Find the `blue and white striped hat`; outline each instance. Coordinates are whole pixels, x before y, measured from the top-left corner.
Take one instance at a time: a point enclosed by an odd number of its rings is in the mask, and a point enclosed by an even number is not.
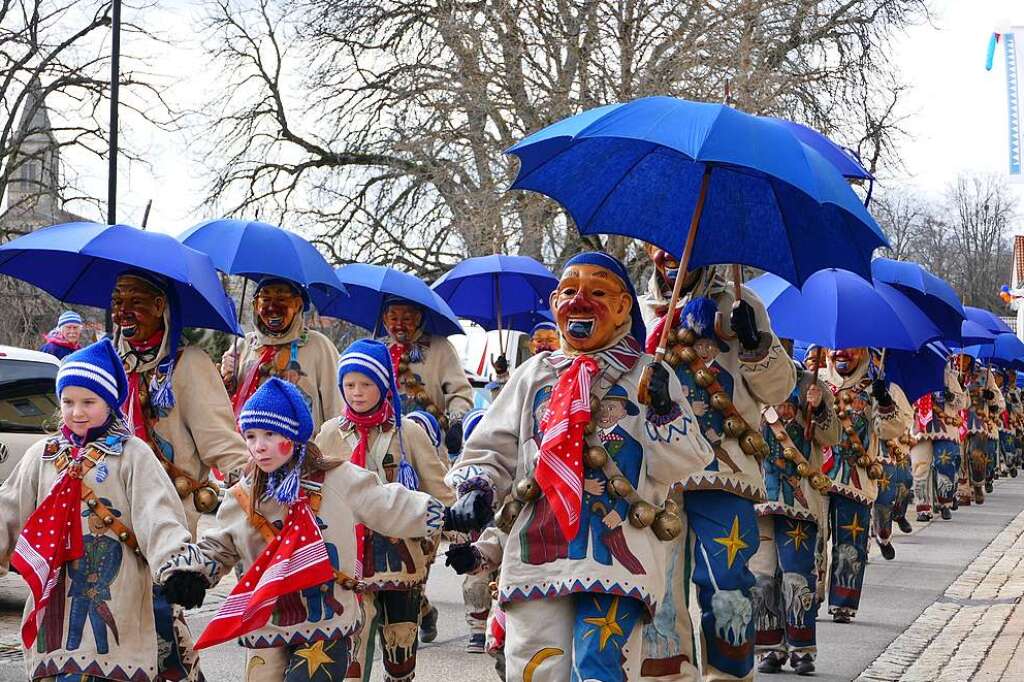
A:
[[[427,412],[422,410],[416,410],[407,415],[409,419],[414,421],[420,425],[426,432],[430,440],[434,447],[440,447],[441,443],[441,431],[439,422],[434,416]]]
[[[375,383],[380,391],[382,398],[388,396],[390,391],[396,424],[400,425],[401,417],[401,399],[395,379],[390,354],[386,345],[378,341],[370,339],[362,339],[354,342],[344,351],[339,362],[338,381],[344,398],[343,381],[345,375],[354,371],[364,375]]]
[[[462,423],[463,427],[463,441],[468,440],[471,435],[485,414],[485,410],[481,408],[477,408],[468,412],[464,415]]]
[[[59,397],[66,387],[73,386],[85,388],[97,394],[118,414],[127,396],[128,382],[122,362],[112,342],[105,338],[66,356],[59,367],[56,380],[56,389]]]
[[[61,313],[59,317],[56,325],[58,328],[68,324],[76,324],[83,325],[83,318],[75,311],[68,310]]]
[[[309,440],[313,431],[312,417],[302,395],[294,385],[273,376],[267,381],[246,401],[238,417],[239,429],[243,432],[249,429],[262,429],[280,434],[293,441],[303,444]]]

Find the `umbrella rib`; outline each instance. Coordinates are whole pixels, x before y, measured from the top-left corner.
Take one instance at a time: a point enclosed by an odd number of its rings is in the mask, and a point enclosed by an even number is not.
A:
[[[594,217],[603,207],[607,203],[608,199],[624,180],[637,166],[657,149],[662,146],[651,142],[652,147],[631,164],[629,168],[623,173],[620,176],[602,199],[601,201],[591,214],[587,221],[586,225],[581,228],[581,232],[588,228]]]

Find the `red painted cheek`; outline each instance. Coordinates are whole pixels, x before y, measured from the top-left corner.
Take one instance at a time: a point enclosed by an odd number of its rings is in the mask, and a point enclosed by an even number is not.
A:
[[[293,446],[292,441],[286,440],[278,443],[278,448],[279,454],[284,455],[292,454]]]

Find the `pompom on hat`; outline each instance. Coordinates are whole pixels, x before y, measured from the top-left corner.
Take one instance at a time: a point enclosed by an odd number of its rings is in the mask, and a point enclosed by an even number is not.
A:
[[[312,435],[313,425],[311,414],[302,395],[294,385],[273,376],[263,384],[245,403],[238,417],[239,428],[243,432],[250,429],[261,429],[274,432],[300,444],[306,443]]]
[[[128,381],[120,358],[111,341],[105,338],[66,356],[57,371],[56,386],[58,396],[69,386],[85,388],[100,396],[111,408],[114,412],[120,414],[120,409],[127,397],[128,389]]]
[[[485,414],[485,409],[477,408],[466,413],[463,418],[463,437],[464,441],[469,439],[469,438]]]

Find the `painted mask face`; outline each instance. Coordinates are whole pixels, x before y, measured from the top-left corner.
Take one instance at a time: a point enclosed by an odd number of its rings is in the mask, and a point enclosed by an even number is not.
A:
[[[996,372],[992,373],[994,374],[995,383],[998,388],[1002,389],[1005,383],[1005,378],[1002,372]]]
[[[143,279],[130,275],[126,275],[118,278],[112,293],[110,313],[113,323],[119,327],[121,333],[129,342],[147,340],[164,327],[163,315],[167,304],[166,296]]]
[[[411,304],[394,303],[387,306],[383,316],[383,323],[389,334],[399,343],[408,343],[412,341],[422,322],[422,313],[419,308]]]
[[[829,354],[830,359],[838,374],[842,376],[848,376],[854,373],[860,366],[866,356],[866,348],[849,348],[845,349],[831,350]]]
[[[558,332],[551,329],[540,329],[535,332],[531,338],[530,343],[530,350],[535,354],[544,351],[553,351],[558,349],[559,345]]]
[[[818,355],[817,347],[814,346],[808,347],[807,352],[803,361],[803,365],[806,370],[813,372],[818,369],[818,365],[817,361]]]
[[[279,334],[285,332],[291,327],[296,315],[300,313],[303,307],[303,299],[294,287],[282,282],[268,284],[260,288],[253,300],[254,310],[257,320],[263,331],[273,334]]]
[[[583,352],[597,350],[610,344],[616,331],[629,320],[633,301],[623,282],[614,273],[600,266],[587,264],[572,266],[565,270],[557,287],[550,296],[550,303],[563,339],[574,349]]]
[[[674,256],[660,248],[648,243],[645,248],[648,255],[654,263],[659,281],[663,288],[672,288],[679,273],[679,263]],[[687,274],[686,279],[683,283],[684,288],[691,284],[698,276],[699,270]]]
[[[785,422],[792,421],[796,415],[796,408],[791,401],[786,401],[775,406],[776,412],[781,420]]]
[[[292,457],[294,450],[294,443],[286,437],[276,432],[262,429],[247,429],[243,434],[251,457],[260,470],[269,474],[286,464]]]

